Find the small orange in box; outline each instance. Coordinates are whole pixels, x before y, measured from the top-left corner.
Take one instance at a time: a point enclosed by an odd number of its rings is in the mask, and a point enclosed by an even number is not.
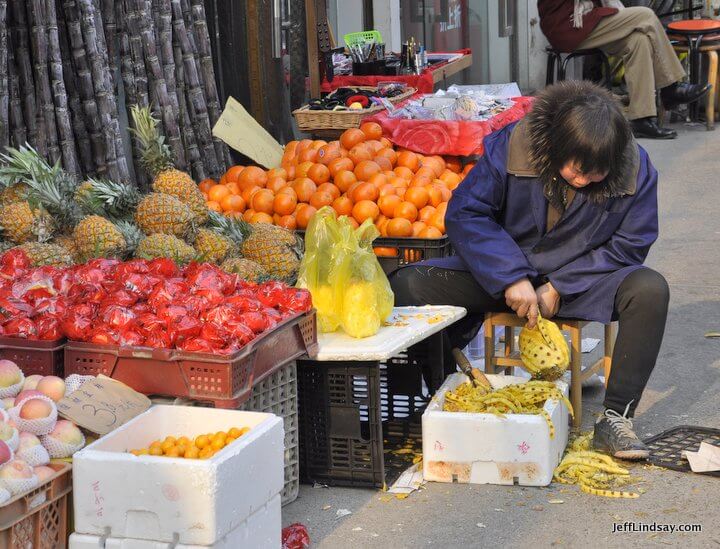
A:
[[[404,201],[397,205],[394,210],[393,215],[394,218],[400,217],[404,218],[412,222],[416,221],[418,216],[418,211],[415,205],[410,202]]]
[[[288,215],[292,214],[295,210],[297,203],[297,199],[293,196],[289,194],[285,193],[281,193],[274,196],[273,207],[274,212],[281,215]]]
[[[383,215],[390,217],[394,216],[394,212],[396,207],[402,202],[401,198],[395,194],[382,196],[378,199],[378,206]]]
[[[292,186],[293,190],[296,192],[297,196],[299,202],[309,202],[312,195],[318,189],[314,182],[310,178],[302,177],[295,180]]]
[[[387,227],[387,233],[389,237],[408,237],[412,236],[413,231],[412,224],[408,219],[402,218],[397,218],[389,220]]]
[[[370,200],[360,200],[354,206],[352,212],[353,218],[359,223],[361,223],[368,219],[376,220],[380,214],[380,211],[377,204]]]
[[[237,165],[229,168],[225,174],[225,178],[226,182],[237,182],[240,175],[246,167]]]
[[[318,192],[326,192],[332,195],[334,199],[341,197],[341,191],[337,186],[332,183],[324,183],[318,186]]]
[[[237,181],[241,189],[245,188],[248,186],[256,185],[260,187],[264,187],[267,181],[268,177],[266,173],[262,168],[255,166],[247,166],[240,174]]]
[[[274,221],[272,216],[264,212],[256,212],[251,218],[250,223],[254,224],[258,223],[262,223],[273,224]]]
[[[209,179],[204,179],[198,186],[199,190],[202,192],[206,193],[217,183],[212,179],[207,178]]]
[[[367,138],[365,134],[359,129],[352,128],[344,131],[340,138],[340,142],[341,146],[349,151],[358,144],[364,142]]]
[[[371,160],[374,155],[371,149],[362,143],[350,149],[349,153],[349,159],[356,165],[363,161],[367,160]]]
[[[292,215],[286,215],[281,217],[277,224],[279,226],[285,228],[289,230],[295,230],[297,227],[297,223],[296,218]]]
[[[335,210],[338,216],[346,215],[347,216],[352,214],[353,203],[347,196],[342,196],[337,198],[333,201],[332,206]]]
[[[375,255],[379,257],[398,257],[398,252],[397,248],[381,247],[375,247],[374,250]]]
[[[316,163],[308,169],[307,173],[307,177],[314,181],[318,185],[328,182],[330,179],[331,175],[328,167],[322,164]]]
[[[282,189],[287,187],[289,185],[285,179],[278,177],[274,177],[270,179],[269,178],[266,188],[276,194]]]
[[[417,209],[419,210],[425,207],[429,200],[429,194],[427,190],[423,187],[412,186],[407,189],[405,196],[405,200],[414,204]]]
[[[217,185],[213,187],[208,191],[208,198],[212,201],[220,203],[222,199],[231,194],[230,190],[224,185]]]
[[[367,139],[378,140],[382,138],[383,131],[381,126],[377,123],[373,122],[366,122],[361,124],[360,131],[364,134]]]
[[[310,197],[310,205],[318,209],[330,205],[334,201],[333,197],[330,193],[322,191],[317,191]]]
[[[345,170],[353,172],[354,167],[354,163],[349,158],[345,157],[346,158],[341,157],[330,162],[328,166],[332,177],[336,177],[337,173]]]
[[[347,192],[351,185],[357,182],[357,178],[352,171],[345,170],[341,170],[335,175],[334,180],[335,184],[341,192]]]
[[[361,183],[354,189],[350,198],[356,203],[364,200],[373,201],[373,202],[377,200],[379,196],[379,190],[374,184],[367,182]]]
[[[314,216],[317,211],[313,206],[308,205],[304,204],[302,208],[297,210],[296,214],[296,220],[298,229],[306,229],[310,219]]]
[[[273,208],[274,196],[271,190],[265,189],[261,189],[254,194],[249,205],[257,212],[269,214],[273,214]]]

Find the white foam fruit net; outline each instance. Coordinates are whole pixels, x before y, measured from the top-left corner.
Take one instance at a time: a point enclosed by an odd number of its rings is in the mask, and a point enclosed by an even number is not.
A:
[[[47,449],[39,444],[36,446],[22,450],[17,453],[17,457],[33,467],[44,465],[47,465],[50,461],[50,456]]]
[[[85,446],[85,438],[82,434],[82,442],[76,445],[70,444],[60,441],[49,435],[44,435],[40,437],[42,444],[47,450],[51,458],[65,458],[70,457]]]
[[[25,378],[24,374],[21,371],[21,377],[20,382],[10,386],[0,388],[0,398],[5,398],[14,397],[18,395],[21,391],[24,384]]]
[[[39,485],[39,479],[34,473],[33,476],[27,479],[3,479],[2,482],[3,486],[13,495],[17,495],[31,490]]]
[[[65,379],[66,390],[65,397],[69,395],[80,388],[85,382],[95,379],[95,376],[72,374]]]

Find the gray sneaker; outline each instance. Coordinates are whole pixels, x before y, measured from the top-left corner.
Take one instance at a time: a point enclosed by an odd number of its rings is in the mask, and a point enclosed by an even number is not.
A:
[[[626,417],[629,409],[629,404],[623,415],[608,408],[597,421],[594,428],[593,447],[597,450],[607,453],[616,458],[628,460],[643,460],[649,458],[650,451],[632,430],[632,421]]]

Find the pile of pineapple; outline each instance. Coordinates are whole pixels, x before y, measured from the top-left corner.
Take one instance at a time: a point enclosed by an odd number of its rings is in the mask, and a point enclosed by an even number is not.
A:
[[[58,166],[51,166],[29,145],[16,149],[9,148],[0,158],[0,252],[17,247],[25,251],[35,266],[82,263],[94,258],[170,258],[181,264],[196,261],[211,262],[250,281],[277,279],[292,283],[296,277],[302,253],[302,244],[292,232],[269,224],[250,225],[241,220],[228,218],[209,210],[201,193],[190,175],[174,168],[171,152],[157,128],[157,121],[148,108],[133,107],[132,112],[135,125],[134,134],[142,151],[143,167],[154,177],[151,193],[143,194],[133,185],[92,178],[80,183]]]

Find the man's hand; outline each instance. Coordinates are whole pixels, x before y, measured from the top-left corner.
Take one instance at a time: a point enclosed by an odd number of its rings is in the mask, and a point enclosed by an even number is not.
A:
[[[543,317],[549,319],[556,315],[560,306],[560,295],[550,282],[549,282],[536,289],[536,294],[540,312]]]
[[[534,288],[528,279],[523,279],[507,287],[505,291],[505,296],[506,304],[515,311],[519,318],[528,318],[528,327],[532,328],[536,325],[538,317],[538,298]]]

